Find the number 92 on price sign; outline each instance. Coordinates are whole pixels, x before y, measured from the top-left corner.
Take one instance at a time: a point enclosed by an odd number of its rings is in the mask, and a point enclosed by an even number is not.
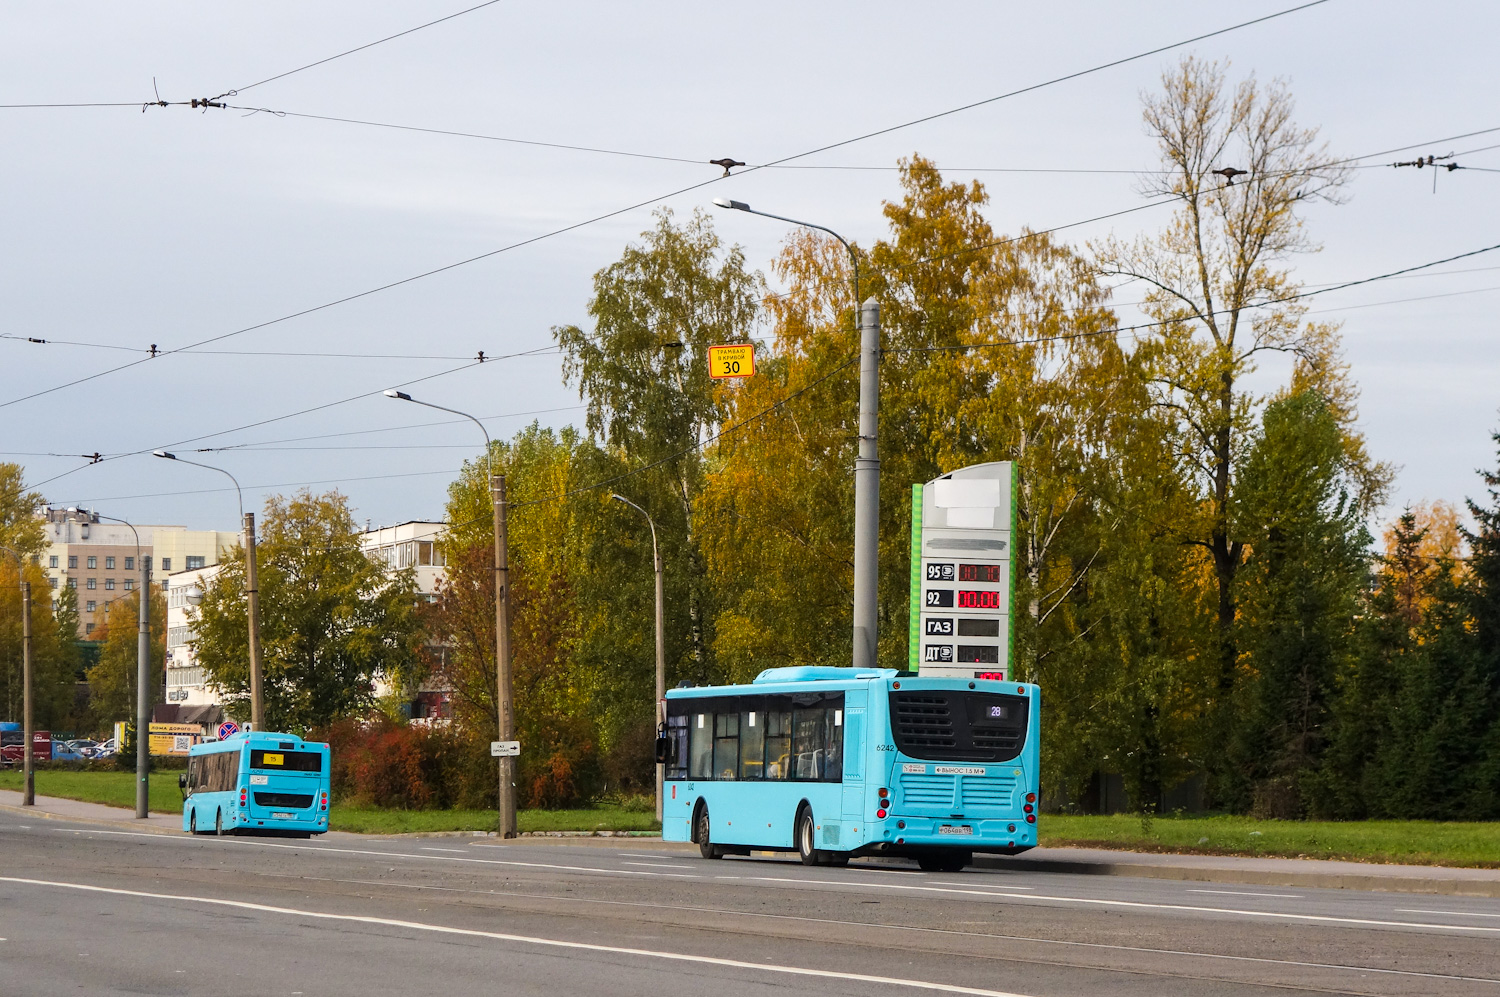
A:
[[[711,378],[717,379],[749,377],[755,375],[754,354],[754,344],[727,344],[708,347],[708,356]]]

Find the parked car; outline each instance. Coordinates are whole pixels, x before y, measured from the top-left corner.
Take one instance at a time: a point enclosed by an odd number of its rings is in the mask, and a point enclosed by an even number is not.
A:
[[[80,754],[87,755],[89,751],[98,747],[100,742],[87,738],[78,738],[67,743],[71,750]]]
[[[101,758],[110,757],[118,754],[118,745],[115,738],[111,738],[96,745],[90,752],[89,757],[94,758]]]

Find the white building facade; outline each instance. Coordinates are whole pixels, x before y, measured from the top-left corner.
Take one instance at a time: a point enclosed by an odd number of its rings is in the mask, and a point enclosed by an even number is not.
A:
[[[427,521],[411,521],[397,525],[368,530],[361,535],[360,543],[366,553],[390,574],[409,568],[413,570],[418,589],[429,602],[434,601],[440,584],[445,579],[446,565],[439,547],[446,530],[446,523]],[[429,722],[451,718],[451,689],[437,676],[431,676],[418,688],[415,700],[409,704],[411,720]],[[428,654],[440,663],[446,650],[441,644],[428,646]],[[386,696],[393,690],[386,681],[376,680],[376,696]]]

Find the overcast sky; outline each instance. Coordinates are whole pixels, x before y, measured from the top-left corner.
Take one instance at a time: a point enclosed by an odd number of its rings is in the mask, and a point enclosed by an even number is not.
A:
[[[230,110],[147,107],[0,110],[0,335],[103,344],[88,347],[0,338],[0,403],[143,357],[122,349],[172,349],[357,294],[712,179],[718,156],[763,163],[1292,7],[1295,1],[1102,3],[501,3],[273,82],[250,84],[463,8],[449,2],[271,2],[205,9],[200,3],[8,5],[0,32],[0,103],[147,101],[211,97],[238,87],[237,105],[685,158],[630,158]],[[447,481],[478,447],[472,423],[327,437],[439,421],[443,415],[383,398],[380,389],[460,367],[466,357],[542,351],[438,376],[407,391],[488,418],[491,435],[508,436],[534,417],[554,426],[582,420],[576,391],[564,386],[548,329],[585,320],[590,277],[651,222],[648,206],[425,278],[0,409],[0,460],[20,461],[37,483],[84,463],[55,455],[264,444],[197,456],[237,475],[252,510],[271,492],[339,487],[374,524],[441,517]],[[875,169],[766,169],[660,201],[681,214],[722,195],[825,224],[866,245],[885,233],[880,202],[897,195],[895,160],[919,151],[955,178],[982,178],[997,231],[1049,227],[1140,204],[1130,173],[979,172],[1022,169],[1142,170],[1156,163],[1140,120],[1140,98],[1185,51],[1232,60],[1232,73],[1288,80],[1303,124],[1318,126],[1337,154],[1358,156],[1500,126],[1497,9],[1485,3],[1331,1],[1257,26],[797,161],[797,166]],[[1326,295],[1314,307],[1342,325],[1372,454],[1400,466],[1392,504],[1482,494],[1475,468],[1494,466],[1500,251],[1404,278]],[[1359,169],[1347,204],[1310,210],[1307,229],[1324,249],[1295,263],[1309,285],[1357,279],[1500,243],[1500,171],[1433,171]],[[48,499],[139,521],[235,529],[236,497],[219,474],[143,456],[104,461],[40,486]],[[718,214],[717,229],[764,269],[787,230],[765,218]],[[1156,230],[1167,215],[1157,208],[1067,231],[1073,242]],[[1367,160],[1374,163],[1500,145],[1499,131]],[[1458,157],[1465,166],[1500,168],[1499,148]],[[367,393],[373,395],[286,419],[280,416]]]

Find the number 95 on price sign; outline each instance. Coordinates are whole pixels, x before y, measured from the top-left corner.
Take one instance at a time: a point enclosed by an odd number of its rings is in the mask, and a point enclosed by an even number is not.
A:
[[[711,377],[715,379],[750,377],[755,374],[753,344],[728,344],[708,347],[708,357]]]

